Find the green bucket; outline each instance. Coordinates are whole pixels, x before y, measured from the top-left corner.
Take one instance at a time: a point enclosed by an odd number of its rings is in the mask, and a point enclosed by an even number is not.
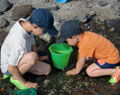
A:
[[[68,64],[71,53],[73,50],[71,46],[65,43],[58,44],[54,43],[56,44],[52,44],[49,48],[49,50],[51,54],[53,63],[56,68],[60,69],[64,69]]]
[[[14,91],[14,95],[37,95],[37,93],[36,89],[32,88],[27,88],[29,89],[16,90]]]

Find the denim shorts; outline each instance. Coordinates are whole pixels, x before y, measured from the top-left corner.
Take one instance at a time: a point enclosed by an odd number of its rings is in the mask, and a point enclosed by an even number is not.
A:
[[[102,61],[104,60],[99,60],[99,59],[95,61],[95,64],[101,68],[113,68],[117,66],[120,66],[120,62],[116,63],[117,64],[112,64]]]

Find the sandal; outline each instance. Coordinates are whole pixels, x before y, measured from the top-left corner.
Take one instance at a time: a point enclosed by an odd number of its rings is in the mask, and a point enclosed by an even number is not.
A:
[[[3,79],[6,79],[10,77],[11,76],[12,76],[10,72],[7,71],[3,76]]]
[[[22,83],[17,80],[14,80],[11,76],[10,78],[10,82],[16,86],[17,88],[22,89],[27,89],[27,87],[25,87]]]

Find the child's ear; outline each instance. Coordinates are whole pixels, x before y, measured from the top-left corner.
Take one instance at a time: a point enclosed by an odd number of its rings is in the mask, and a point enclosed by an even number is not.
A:
[[[72,36],[72,38],[76,38],[76,36]]]
[[[38,28],[38,26],[34,26],[34,28]]]
[[[33,25],[34,28],[38,28],[38,26],[34,24]]]

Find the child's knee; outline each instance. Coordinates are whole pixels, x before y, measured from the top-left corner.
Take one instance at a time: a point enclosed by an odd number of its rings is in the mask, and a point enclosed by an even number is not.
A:
[[[35,64],[37,62],[38,58],[37,54],[34,52],[30,52],[27,57],[29,62],[33,64]]]
[[[87,75],[90,77],[94,77],[93,73],[92,72],[88,67],[86,70]]]
[[[48,64],[45,75],[48,75],[51,71],[51,66]]]

